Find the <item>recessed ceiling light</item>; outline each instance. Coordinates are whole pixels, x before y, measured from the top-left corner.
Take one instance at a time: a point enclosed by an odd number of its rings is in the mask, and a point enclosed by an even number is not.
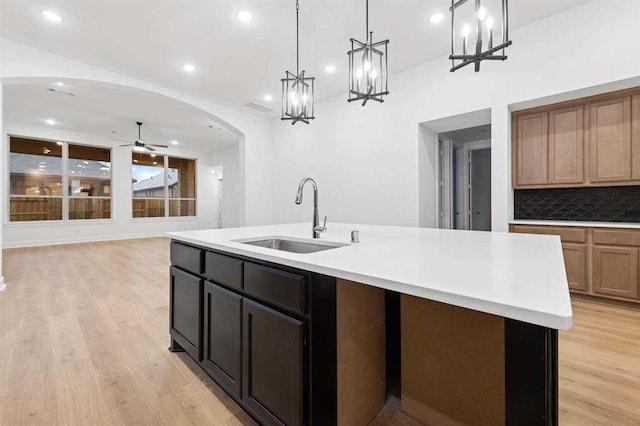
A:
[[[177,145],[180,143],[178,141],[174,140],[170,143],[172,143],[172,145]]]
[[[50,10],[44,10],[42,13],[44,17],[48,20],[52,22],[60,22],[63,20],[62,19],[60,15]]]
[[[183,67],[184,71],[188,73],[194,73],[196,68],[195,67],[194,65],[190,64],[185,64]]]
[[[51,125],[55,125],[56,123],[57,122],[53,119],[46,119],[46,124]]]
[[[237,16],[238,16],[238,19],[243,22],[248,23],[252,20],[252,14],[247,11],[240,11]]]
[[[336,67],[332,64],[325,66],[325,70],[327,73],[331,73],[335,72]]]
[[[264,100],[268,102],[272,101],[272,99],[273,99],[271,95],[268,94],[264,96]]]
[[[65,85],[63,82],[56,82],[55,84],[57,85],[55,86],[62,87]]]
[[[443,21],[444,17],[444,13],[440,12],[437,12],[433,14],[430,19],[431,23],[436,24],[437,24]]]
[[[63,144],[63,142],[59,141],[55,143],[59,146],[62,146]]]
[[[156,156],[156,154],[152,153],[151,152],[150,156],[155,158]]]

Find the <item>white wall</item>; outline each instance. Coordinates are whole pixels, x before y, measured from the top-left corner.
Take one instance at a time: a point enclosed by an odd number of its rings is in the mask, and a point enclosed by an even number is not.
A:
[[[0,78],[4,84],[8,84],[31,78],[65,78],[97,81],[133,87],[167,96],[194,106],[214,116],[216,120],[235,132],[240,137],[240,184],[243,188],[240,209],[240,223],[250,225],[272,223],[271,196],[271,126],[269,120],[259,116],[216,104],[209,101],[184,94],[130,77],[95,67],[4,39],[0,39]]]
[[[509,59],[505,62],[483,63],[481,71],[475,74],[471,68],[449,73],[450,62],[444,57],[392,76],[389,86],[391,92],[384,104],[370,103],[364,108],[357,104],[347,104],[345,94],[316,104],[316,119],[308,126],[293,126],[273,121],[274,135],[273,202],[276,222],[308,220],[311,212],[293,205],[293,197],[298,180],[308,174],[319,182],[321,214],[329,214],[329,220],[421,226],[435,226],[436,179],[430,135],[419,129],[419,123],[478,110],[490,109],[492,126],[492,221],[494,231],[505,231],[512,216],[510,125],[510,105],[528,106],[573,98],[604,91],[640,85],[640,57],[637,53],[637,34],[640,0],[595,0],[511,32],[514,45],[508,49]],[[394,49],[392,42],[389,55],[392,61]]]
[[[240,182],[239,167],[239,156],[238,147],[229,147],[229,148],[214,150],[210,156],[210,162],[214,167],[218,166],[222,166],[222,172],[223,176],[222,183],[222,198],[221,202],[222,226],[224,228],[235,227],[239,226],[239,207],[242,198]]]
[[[0,83],[0,141],[3,141],[4,130],[2,116],[3,118],[3,101],[2,103],[3,95],[3,87]],[[0,247],[0,291],[4,291],[5,287],[4,279],[2,271],[2,251]],[[1,226],[0,229],[0,241],[3,241],[3,231]],[[0,173],[4,173],[5,169],[0,161]],[[4,207],[0,206],[0,213],[3,213],[5,211]],[[5,192],[0,188],[0,195]],[[3,158],[2,154],[0,154],[0,160],[4,159]],[[0,62],[0,69],[2,66]]]
[[[209,228],[214,227],[214,198],[207,195],[214,193],[215,175],[211,174],[212,166],[209,153],[172,146],[166,153],[180,157],[197,159],[197,216],[186,218],[146,218],[132,219],[131,186],[131,148],[120,148],[117,144],[105,137],[71,132],[52,127],[33,126],[22,123],[4,123],[4,127],[2,175],[1,180],[7,195],[8,181],[8,139],[7,134],[65,141],[112,148],[112,218],[108,220],[89,220],[48,223],[8,223],[8,196],[2,197],[3,223],[3,247],[32,246],[87,241],[92,241],[162,235],[170,231]],[[159,150],[158,154],[164,154],[163,150]]]

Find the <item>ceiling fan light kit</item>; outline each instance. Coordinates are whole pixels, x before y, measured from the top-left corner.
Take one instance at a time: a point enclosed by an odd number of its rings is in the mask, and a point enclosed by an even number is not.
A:
[[[500,22],[496,22],[494,16],[482,4],[481,0],[451,0],[451,53],[449,58],[451,62],[451,73],[470,64],[475,64],[475,72],[480,71],[480,63],[485,60],[497,60],[504,61],[507,57],[504,50],[512,44],[509,37],[508,0],[501,0]],[[494,36],[496,29],[501,35],[501,41],[498,45],[494,45]],[[474,9],[470,11],[463,8],[465,4],[474,5]],[[462,26],[457,26],[461,20]],[[497,28],[496,23],[500,24]]]
[[[369,100],[380,102],[384,102],[384,96],[389,95],[388,86],[388,47],[389,39],[377,42],[373,42],[373,31],[369,31],[369,0],[366,0],[366,35],[364,43],[351,37],[351,49],[348,53],[349,61],[349,83],[348,102],[361,101],[364,107]]]
[[[315,81],[315,77],[307,77],[304,70],[300,71],[299,60],[299,1],[296,1],[296,73],[294,74],[288,71],[285,72],[285,78],[281,79],[282,87],[282,113],[281,120],[286,121],[290,121],[293,126],[298,122],[302,122],[308,124],[315,118],[314,113],[314,100],[315,92],[314,87]]]

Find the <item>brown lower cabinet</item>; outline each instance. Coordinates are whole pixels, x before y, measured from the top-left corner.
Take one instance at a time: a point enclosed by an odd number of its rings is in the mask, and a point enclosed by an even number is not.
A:
[[[638,264],[639,249],[632,247],[594,245],[593,250],[593,292],[600,295],[611,296],[632,299],[638,299],[638,281],[639,277]]]
[[[562,245],[566,271],[567,275],[568,283],[570,290],[585,292],[588,292],[587,277],[587,248],[586,244],[572,243],[563,243]]]
[[[535,234],[558,235],[561,239],[569,289],[573,292],[626,301],[640,302],[640,229],[619,229],[521,225],[510,225],[510,231],[516,233],[530,233]]]

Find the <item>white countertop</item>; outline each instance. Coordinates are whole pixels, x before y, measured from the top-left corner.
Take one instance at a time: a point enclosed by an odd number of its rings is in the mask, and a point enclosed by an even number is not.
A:
[[[560,240],[558,236],[514,234],[331,223],[320,241],[350,243],[350,230],[360,230],[360,243],[309,254],[297,254],[243,244],[232,240],[256,237],[280,236],[310,239],[311,224],[291,224],[178,232],[168,233],[174,239],[206,247],[396,291],[402,293],[556,329],[567,330],[572,327],[572,311]]]
[[[577,221],[563,221],[541,220],[513,220],[508,223],[515,225],[549,226],[579,227],[598,227],[603,228],[640,229],[640,223],[614,222],[599,222]]]

